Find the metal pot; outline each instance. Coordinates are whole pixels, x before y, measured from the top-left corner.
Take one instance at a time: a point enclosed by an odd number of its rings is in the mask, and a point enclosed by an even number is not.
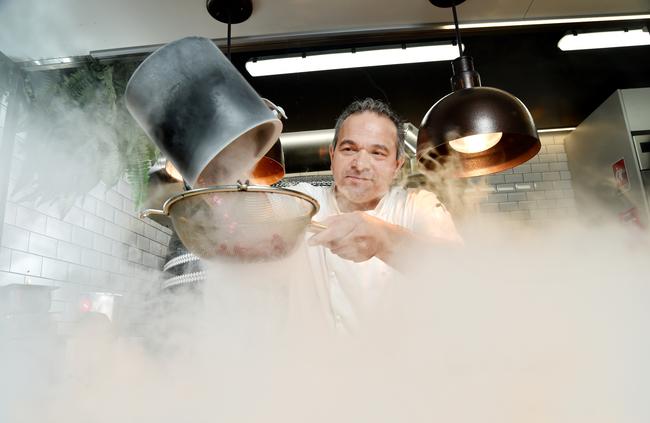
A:
[[[125,94],[126,106],[131,114],[151,139],[172,163],[191,187],[202,187],[214,185],[234,184],[239,179],[248,179],[253,167],[276,142],[282,129],[282,124],[279,118],[282,109],[271,110],[231,63],[209,39],[198,37],[188,37],[167,44],[150,55],[136,70],[129,81]]]

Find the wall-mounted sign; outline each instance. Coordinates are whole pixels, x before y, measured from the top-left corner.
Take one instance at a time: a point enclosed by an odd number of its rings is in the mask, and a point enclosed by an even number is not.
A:
[[[612,165],[614,175],[616,183],[616,189],[622,192],[630,191],[630,185],[626,168],[624,159],[620,159]]]

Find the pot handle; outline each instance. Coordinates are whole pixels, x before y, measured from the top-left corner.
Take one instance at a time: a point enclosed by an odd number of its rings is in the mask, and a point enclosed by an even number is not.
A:
[[[265,98],[261,98],[266,105],[268,107],[275,113],[277,118],[280,119],[288,119],[285,112],[283,108],[274,104],[274,103],[269,100]]]
[[[139,215],[140,219],[146,218],[152,216],[164,216],[168,215],[162,210],[152,209],[146,209],[142,211],[141,211]]]
[[[309,224],[307,228],[307,231],[313,233],[319,233],[324,230],[328,227],[319,222],[312,220]]]

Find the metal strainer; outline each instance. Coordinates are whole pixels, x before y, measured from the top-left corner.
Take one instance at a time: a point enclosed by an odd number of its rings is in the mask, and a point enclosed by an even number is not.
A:
[[[188,250],[202,258],[207,259],[227,258],[240,261],[262,261],[279,259],[291,253],[307,230],[316,231],[323,230],[324,226],[310,220],[319,210],[319,203],[311,196],[292,190],[266,186],[250,185],[241,182],[236,185],[216,186],[185,191],[168,199],[163,205],[163,210],[148,209],[141,213],[142,218],[160,214],[169,216],[180,239]]]

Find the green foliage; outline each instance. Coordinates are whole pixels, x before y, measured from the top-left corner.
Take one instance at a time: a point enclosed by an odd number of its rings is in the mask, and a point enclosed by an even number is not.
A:
[[[7,94],[10,88],[10,78],[11,72],[10,68],[8,64],[1,60],[0,61],[0,98]]]
[[[132,185],[135,202],[140,205],[144,198],[147,184],[147,171],[157,156],[157,150],[127,111],[123,99],[126,83],[137,65],[133,63],[119,63],[108,65],[90,59],[85,65],[70,71],[46,71],[29,73],[26,81],[25,92],[28,102],[28,111],[21,123],[21,129],[25,134],[24,148],[26,160],[20,172],[17,194],[24,200],[35,200],[40,203],[57,203],[64,213],[73,205],[77,198],[84,195],[101,181],[108,187],[114,186],[124,174]]]
[[[15,85],[15,78],[19,72],[18,67],[9,59],[0,52],[0,100],[7,95],[13,90],[12,85],[16,86]]]

